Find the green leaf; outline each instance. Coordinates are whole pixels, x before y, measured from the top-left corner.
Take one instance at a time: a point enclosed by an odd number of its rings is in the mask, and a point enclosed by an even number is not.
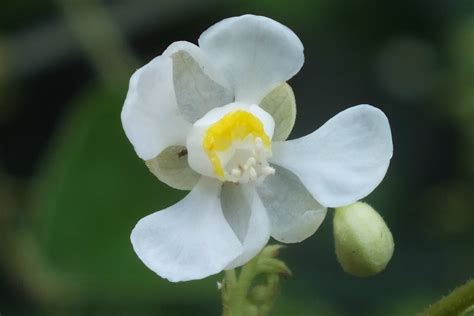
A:
[[[260,104],[261,107],[272,116],[275,122],[275,131],[272,140],[277,141],[282,141],[287,139],[294,125],[296,117],[296,103],[294,94],[291,87],[285,82],[276,87],[268,94],[264,97]]]

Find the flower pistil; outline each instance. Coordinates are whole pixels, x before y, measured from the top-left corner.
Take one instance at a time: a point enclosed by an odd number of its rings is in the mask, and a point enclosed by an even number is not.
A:
[[[213,166],[215,175],[222,181],[230,181],[236,183],[247,183],[250,181],[262,182],[267,175],[273,174],[275,170],[269,166],[267,160],[271,155],[271,141],[269,136],[265,132],[263,124],[256,116],[249,112],[242,110],[238,110],[227,113],[219,120],[210,126],[205,133],[202,146]]]

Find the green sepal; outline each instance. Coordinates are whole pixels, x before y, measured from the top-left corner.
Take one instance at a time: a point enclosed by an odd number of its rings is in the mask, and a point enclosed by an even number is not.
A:
[[[186,148],[183,146],[170,146],[161,152],[158,156],[153,159],[145,161],[145,163],[149,169],[159,180],[176,189],[183,190],[191,190],[198,181],[200,177],[198,173],[191,169],[188,163],[188,156]]]
[[[289,84],[285,82],[276,87],[266,95],[260,103],[260,107],[270,114],[273,118],[275,122],[275,128],[272,140],[275,141],[283,141],[287,139],[291,132],[295,123],[296,115],[296,103],[293,91]]]

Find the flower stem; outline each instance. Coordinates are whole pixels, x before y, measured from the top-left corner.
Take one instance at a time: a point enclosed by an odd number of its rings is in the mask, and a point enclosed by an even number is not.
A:
[[[271,311],[280,288],[280,276],[291,276],[291,272],[283,261],[275,258],[279,254],[280,245],[272,245],[266,247],[262,252],[242,267],[238,277],[234,269],[226,271],[222,286],[223,316],[265,316]],[[263,284],[256,282],[256,278],[263,275]]]
[[[474,305],[474,280],[469,280],[468,282],[461,286],[457,288],[449,294],[433,304],[426,309],[426,310],[419,314],[419,316],[433,316],[462,315],[463,312],[467,312],[468,309]]]
[[[235,287],[237,280],[235,269],[225,270],[225,278],[226,282],[229,287]]]

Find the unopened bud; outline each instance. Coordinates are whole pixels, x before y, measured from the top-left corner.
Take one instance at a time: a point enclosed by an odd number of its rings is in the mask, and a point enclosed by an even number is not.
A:
[[[280,279],[279,275],[275,274],[269,274],[267,277],[267,283],[264,285],[257,285],[252,289],[250,293],[250,297],[254,302],[263,303],[272,301],[279,292],[279,287]]]
[[[383,270],[391,259],[394,249],[394,244],[392,234],[382,218],[372,207],[365,203],[361,202],[357,202],[350,205],[336,209],[333,223],[336,253],[338,260],[342,267],[347,273],[360,277],[365,277],[377,274]]]

